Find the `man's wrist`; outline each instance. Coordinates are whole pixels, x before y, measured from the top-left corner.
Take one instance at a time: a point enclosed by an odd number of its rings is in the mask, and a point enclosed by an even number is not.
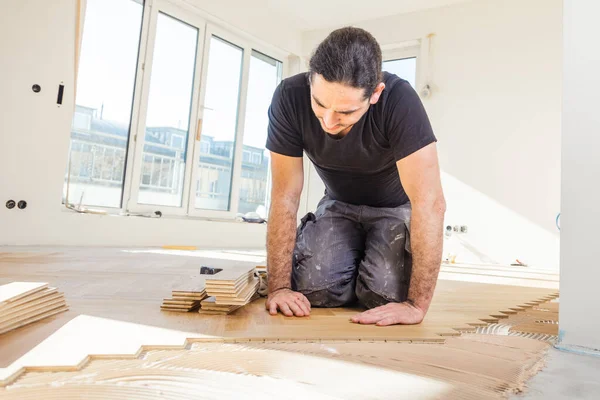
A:
[[[421,311],[424,313],[425,313],[428,308],[428,304],[427,306],[420,305],[418,301],[412,299],[408,299],[404,302],[406,303],[412,307]],[[423,303],[427,303],[425,302],[420,302]]]
[[[269,294],[273,294],[282,290],[292,290],[290,286],[277,286],[273,288],[269,288]]]

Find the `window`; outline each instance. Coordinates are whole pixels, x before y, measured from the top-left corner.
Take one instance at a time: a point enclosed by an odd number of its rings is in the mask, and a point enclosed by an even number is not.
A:
[[[211,149],[210,142],[207,141],[203,139],[201,142],[200,149],[200,153],[203,154],[209,154]]]
[[[135,81],[143,11],[143,2],[131,0],[87,0],[77,81],[76,107],[72,122],[69,161],[63,189],[63,202],[108,207],[122,207],[126,153],[129,139]]]
[[[416,89],[416,75],[417,61],[416,57],[415,57],[401,59],[389,60],[383,62],[383,70],[392,73],[409,82],[412,87]]]
[[[72,130],[75,131],[77,130],[82,131],[89,131],[91,128],[91,122],[94,115],[93,109],[77,105],[76,104],[76,108],[74,114],[72,125]]]
[[[274,90],[282,79],[283,63],[275,58],[283,59],[287,55],[254,43],[246,37],[208,23],[193,11],[166,0],[151,0],[145,4],[138,0],[87,0],[75,112],[73,116],[69,159],[71,167],[65,179],[64,198],[69,187],[69,202],[95,206],[120,208],[135,212],[160,211],[165,214],[232,218],[239,212],[255,211],[266,217],[270,179],[270,164],[265,147],[268,123],[267,112]]]
[[[249,163],[251,158],[251,154],[250,151],[246,150],[244,150],[243,153],[243,162],[245,163]]]
[[[171,138],[171,147],[175,149],[182,150],[183,150],[185,145],[183,144],[185,143],[184,138],[185,140],[184,136],[177,135],[173,135]]]
[[[392,73],[409,82],[416,91],[419,79],[419,69],[420,43],[416,42],[407,42],[401,45],[383,50],[383,70]]]
[[[243,49],[214,35],[210,39],[208,58],[208,69],[206,81],[205,110],[202,135],[207,137],[215,143],[219,143],[222,150],[216,154],[200,154],[198,166],[200,170],[212,164],[220,165],[223,169],[218,178],[219,194],[209,193],[205,196],[202,192],[197,194],[195,201],[195,207],[200,209],[219,210],[229,210],[233,165],[233,150],[235,143],[243,57]],[[200,171],[200,180],[205,175]]]
[[[246,108],[243,143],[245,148],[252,148],[251,165],[244,164],[242,168],[252,177],[244,180],[251,180],[245,184],[252,186],[252,190],[246,190],[240,193],[238,212],[242,213],[253,212],[258,212],[263,218],[267,218],[268,201],[270,178],[270,166],[269,153],[265,148],[267,136],[268,121],[267,112],[271,102],[272,95],[282,78],[282,63],[253,49],[250,62],[248,89],[248,99]],[[263,157],[267,162],[261,162]]]
[[[143,165],[141,173],[143,177],[151,176],[149,184],[140,183],[137,201],[142,204],[162,205],[178,207],[182,205],[186,156],[183,146],[174,147],[167,141],[167,137],[179,137],[182,145],[189,133],[190,112],[195,70],[198,29],[172,17],[159,11],[154,46],[146,122],[146,134],[143,155],[146,161]]]

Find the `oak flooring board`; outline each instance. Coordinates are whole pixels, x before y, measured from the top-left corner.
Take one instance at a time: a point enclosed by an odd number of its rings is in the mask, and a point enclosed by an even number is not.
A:
[[[226,286],[222,285],[214,286],[207,286],[207,295],[214,295],[223,293],[224,294],[239,294],[247,285],[252,283],[254,279],[253,275],[249,275],[248,278],[243,280],[239,282],[234,286]]]
[[[192,308],[196,308],[199,307],[199,304],[195,305],[187,306],[188,305],[169,304],[162,304],[161,307],[162,308],[180,309],[189,310]]]
[[[540,334],[544,334],[557,336],[559,332],[558,324],[544,323],[528,322],[530,323],[524,323],[513,326],[509,330],[510,332],[529,333]]]
[[[4,315],[0,316],[0,326],[8,324],[15,320],[20,319],[24,316],[30,315],[33,313],[39,312],[39,310],[45,309],[51,306],[60,302],[65,302],[64,296],[58,294],[54,294],[49,298],[42,301],[38,301],[33,304],[22,307]]]
[[[229,305],[245,305],[254,295],[258,289],[259,284],[259,280],[257,278],[253,283],[249,285],[240,293],[239,297],[234,298],[222,297],[218,295],[215,296],[216,301],[215,302],[216,304]]]
[[[441,270],[439,274],[439,280],[479,283],[483,283],[495,285],[547,289],[558,289],[559,285],[558,281],[527,279],[502,277],[501,274],[491,276],[472,274],[457,272],[449,272]]]
[[[207,296],[198,296],[194,297],[178,296],[174,295],[173,297],[162,299],[165,301],[170,301],[168,300],[174,301],[191,302],[200,301],[204,300]]]
[[[20,320],[11,326],[1,327],[0,330],[0,335],[5,333],[35,322],[45,318],[47,318],[57,314],[68,310],[68,306],[64,303],[57,307],[46,311],[42,313],[39,313],[28,318],[23,320]]]
[[[26,316],[53,305],[59,302],[64,302],[66,305],[66,301],[64,296],[58,296],[53,299],[49,300],[50,301],[40,303],[33,306],[22,309],[1,318],[0,319],[0,325],[4,325],[18,319],[20,319],[24,316]]]
[[[214,275],[207,275],[206,281],[207,286],[216,285],[234,285],[238,282],[244,280],[245,278],[253,273],[255,267],[254,266],[250,267],[237,267],[228,268]]]
[[[184,305],[192,305],[201,302],[201,300],[182,300],[175,298],[166,298],[168,299],[163,299],[163,303],[179,304]]]
[[[69,322],[82,316],[90,316],[107,321],[122,321],[141,326],[181,331],[215,340],[282,340],[286,339],[299,341],[328,339],[357,341],[372,338],[379,340],[414,341],[445,341],[439,334],[448,334],[452,329],[484,323],[479,320],[517,306],[556,294],[556,289],[506,285],[454,280],[439,280],[431,308],[423,324],[404,329],[356,325],[349,322],[349,318],[361,309],[335,310],[313,308],[311,317],[294,322],[283,315],[271,316],[266,312],[263,298],[254,301],[226,316],[212,315],[199,316],[197,312],[161,312],[157,304],[189,277],[198,275],[198,265],[205,262],[197,257],[169,256],[154,254],[129,253],[108,249],[73,249],[46,259],[44,263],[3,263],[0,259],[0,284],[16,281],[43,281],[60,288],[68,300],[70,310],[52,319],[23,329],[23,335],[16,335],[9,331],[0,342],[0,366],[7,365],[41,342],[43,334],[49,336]],[[210,265],[226,269],[231,261],[210,259]],[[247,262],[242,268],[249,272],[255,266]],[[143,341],[142,335],[134,340]]]
[[[216,304],[216,302],[215,297],[211,296],[201,302],[201,309],[206,310],[220,311],[223,310],[232,311],[236,309],[240,308],[240,306],[234,305],[224,305]]]
[[[5,316],[18,311],[50,300],[58,296],[62,296],[64,297],[63,293],[59,293],[55,287],[50,289],[45,289],[11,303],[0,310],[0,320]]]
[[[0,286],[0,306],[5,306],[24,297],[34,293],[42,290],[48,286],[48,283],[36,282],[12,282],[5,285]]]
[[[28,295],[17,300],[11,302],[5,305],[0,307],[0,315],[10,312],[10,310],[23,306],[24,304],[32,302],[44,297],[49,296],[58,292],[58,288],[47,288]]]
[[[150,385],[166,397],[174,399],[195,397],[199,392],[205,392],[207,398],[236,398],[251,388],[256,398],[270,398],[287,390],[297,394],[299,398],[322,398],[329,394],[337,398],[357,399],[368,398],[396,398],[399,391],[407,398],[439,398],[468,400],[475,399],[502,398],[504,393],[518,390],[527,376],[522,370],[535,370],[547,345],[538,348],[510,337],[501,342],[485,342],[474,339],[450,338],[443,347],[435,344],[414,346],[392,343],[273,343],[198,343],[185,350],[150,350],[143,359],[107,360],[93,360],[79,371],[67,371],[50,374],[43,372],[28,372],[17,380],[6,393],[13,399],[37,398],[32,388],[40,388],[51,398],[75,398],[83,392],[100,397],[142,399],[156,397],[155,393],[146,390]],[[373,384],[358,388],[346,384],[349,376],[358,376]],[[272,382],[275,387],[263,384],[265,377],[276,377]],[[127,381],[127,385],[106,385],[123,380]],[[138,377],[134,383],[130,376]],[[275,371],[271,365],[279,365]],[[307,387],[312,393],[304,393]],[[239,370],[248,371],[239,375]]]
[[[174,297],[189,298],[195,298],[199,297],[202,298],[205,296],[204,292],[196,292],[184,291],[174,290],[172,293],[173,298]]]
[[[530,272],[526,270],[510,269],[484,268],[486,267],[472,268],[467,268],[444,265],[440,269],[445,272],[455,272],[478,275],[489,275],[510,278],[536,279],[540,280],[559,281],[559,274],[547,272]]]
[[[243,273],[235,279],[227,280],[219,279],[210,277],[206,278],[206,287],[214,289],[221,288],[230,289],[234,286],[244,285],[247,281],[251,279],[254,275],[253,271],[248,271]]]
[[[199,309],[198,312],[201,315],[217,315],[224,316],[222,315],[227,315],[231,312],[224,310],[211,310]]]

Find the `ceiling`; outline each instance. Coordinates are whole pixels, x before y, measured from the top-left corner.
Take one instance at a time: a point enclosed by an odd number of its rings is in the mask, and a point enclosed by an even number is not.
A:
[[[351,24],[362,21],[393,15],[412,12],[454,4],[468,1],[470,0],[377,0],[373,1],[357,0],[267,0],[268,8],[293,20],[296,27],[304,31],[313,30]]]

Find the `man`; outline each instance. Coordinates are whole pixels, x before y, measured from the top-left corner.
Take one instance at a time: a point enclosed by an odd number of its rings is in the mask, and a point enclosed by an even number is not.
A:
[[[272,196],[267,237],[269,292],[266,306],[272,315],[280,311],[287,316],[308,316],[312,307],[338,307],[359,302],[369,310],[352,317],[354,323],[383,325],[420,323],[428,311],[436,283],[441,261],[443,225],[445,202],[441,187],[435,137],[422,103],[410,85],[395,75],[382,72],[381,48],[371,34],[358,28],[343,28],[333,32],[319,45],[310,61],[309,72],[285,79],[276,90],[270,107],[267,146],[272,156]],[[296,222],[299,200],[303,185],[303,151],[307,154],[326,186],[326,191],[315,212],[306,215],[296,230]]]

